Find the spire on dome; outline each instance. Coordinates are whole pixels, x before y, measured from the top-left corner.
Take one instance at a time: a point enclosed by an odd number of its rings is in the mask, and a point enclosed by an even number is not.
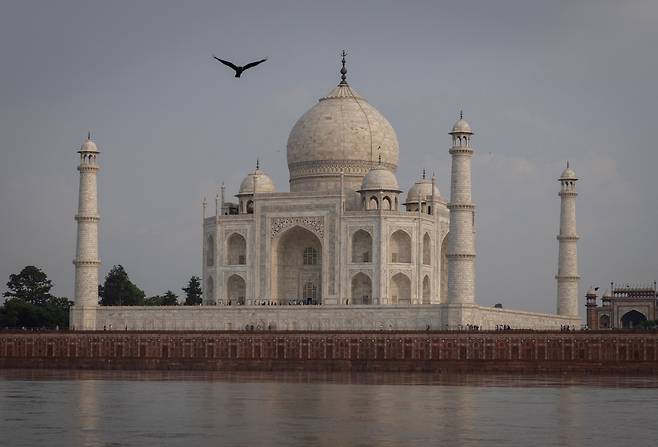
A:
[[[91,140],[91,131],[88,131],[88,133],[87,140]]]
[[[423,168],[422,173],[422,179],[425,180],[426,178],[426,172],[425,168]]]
[[[259,158],[257,158],[256,165],[256,170],[259,170]]]
[[[347,85],[346,78],[347,69],[346,68],[346,60],[345,58],[348,54],[346,50],[342,50],[341,54],[342,58],[341,63],[342,61],[342,67],[340,71],[341,75],[341,80],[340,84],[343,85]]]

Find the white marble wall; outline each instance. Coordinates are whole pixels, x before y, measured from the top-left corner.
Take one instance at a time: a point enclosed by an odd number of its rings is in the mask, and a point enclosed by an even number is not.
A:
[[[96,329],[133,330],[242,330],[253,325],[254,329],[291,330],[425,330],[429,326],[432,330],[465,328],[469,325],[478,325],[482,329],[495,329],[496,325],[508,325],[515,329],[559,329],[561,325],[580,325],[579,319],[537,313],[488,308],[477,306],[445,305],[373,306],[231,306],[131,307],[99,307],[96,311]]]

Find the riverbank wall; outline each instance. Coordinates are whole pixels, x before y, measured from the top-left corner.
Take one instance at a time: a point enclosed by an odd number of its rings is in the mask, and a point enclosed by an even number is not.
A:
[[[658,332],[595,332],[583,331],[571,332],[499,331],[484,332],[432,331],[314,332],[223,331],[211,332],[76,331],[72,332],[0,332],[0,368],[135,370],[216,370],[225,371],[244,370],[267,371],[352,371],[542,373],[593,373],[658,374]]]

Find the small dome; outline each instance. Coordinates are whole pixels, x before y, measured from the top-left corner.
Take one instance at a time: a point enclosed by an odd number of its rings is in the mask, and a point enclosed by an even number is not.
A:
[[[394,173],[381,165],[370,170],[364,178],[362,182],[361,189],[362,191],[371,190],[377,190],[400,191],[397,179]]]
[[[264,172],[257,168],[256,170],[248,174],[242,182],[239,191],[238,196],[243,195],[249,195],[254,194],[254,186],[255,184],[256,193],[272,193],[277,191],[271,178]]]
[[[596,292],[594,288],[592,287],[591,287],[587,290],[586,295],[596,295]]]
[[[560,177],[560,180],[564,180],[571,179],[576,180],[577,178],[575,172],[569,166],[569,164],[567,164],[567,168],[563,171]]]
[[[91,137],[90,133],[87,138],[80,148],[80,152],[98,152],[97,146],[91,138]]]
[[[451,134],[456,133],[460,133],[473,134],[471,127],[467,121],[461,117],[460,118],[455,124],[454,124],[450,133]]]
[[[417,203],[419,195],[421,196],[421,201],[430,200],[432,195],[432,180],[423,178],[415,183],[409,190],[407,193],[406,203]],[[440,199],[440,192],[437,186],[435,184],[434,188],[434,192],[435,200]]]
[[[606,289],[602,296],[603,299],[611,299],[612,297],[612,295],[608,289]]]

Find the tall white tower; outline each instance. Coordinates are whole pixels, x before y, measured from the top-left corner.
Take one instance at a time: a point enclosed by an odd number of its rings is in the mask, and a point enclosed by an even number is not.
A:
[[[473,153],[471,146],[471,138],[473,133],[469,124],[465,121],[460,112],[460,118],[452,128],[452,147],[449,152],[452,156],[450,203],[448,205],[450,212],[450,222],[447,253],[448,265],[448,304],[475,304],[475,272],[474,215],[475,207],[471,200],[471,160]]]
[[[577,179],[576,175],[567,162],[567,167],[563,172],[559,180],[561,187],[559,194],[561,199],[560,228],[557,238],[559,242],[559,253],[557,278],[557,313],[560,315],[578,317],[578,284],[579,280],[577,254],[577,242],[579,238],[576,229],[576,185]]]
[[[70,323],[72,328],[82,330],[96,330],[96,309],[98,305],[98,275],[100,263],[98,252],[98,224],[99,220],[97,190],[97,173],[99,169],[97,158],[99,152],[89,133],[79,152],[80,156],[80,163],[77,169],[80,173],[78,214],[74,217],[77,222],[77,235],[76,258],[73,262],[75,266],[75,285],[74,306],[71,311]]]

